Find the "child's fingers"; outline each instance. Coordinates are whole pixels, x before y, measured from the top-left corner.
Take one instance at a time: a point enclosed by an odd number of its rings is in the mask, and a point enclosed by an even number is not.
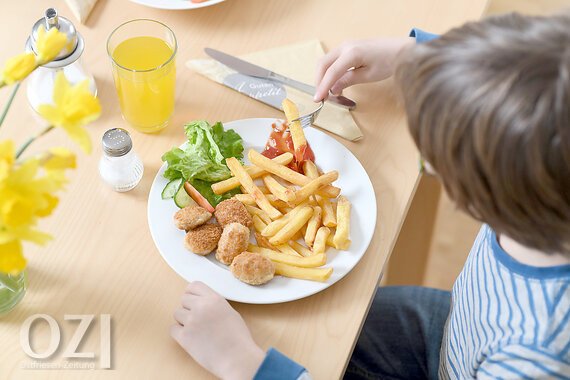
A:
[[[193,281],[188,284],[185,290],[185,293],[194,294],[194,295],[203,296],[215,294],[218,294],[204,283],[200,281]]]
[[[200,296],[188,293],[185,293],[182,297],[181,303],[184,308],[190,310],[192,310],[192,307],[193,305]]]
[[[179,308],[174,311],[173,318],[181,325],[183,326],[188,320],[190,316],[190,311],[184,308]]]
[[[328,89],[322,91],[320,84],[325,74],[330,66],[339,56],[341,51],[340,46],[327,54],[318,61],[316,68],[315,80],[315,84],[317,87],[315,94],[315,102],[326,98],[328,93]]]
[[[331,93],[338,95],[342,94],[342,90],[355,84],[362,83],[366,82],[367,68],[365,67],[360,67],[346,72],[335,82],[331,88]]]
[[[324,75],[322,80],[318,86],[315,95],[315,99],[319,98],[323,99],[325,95],[337,81],[340,78],[346,73],[348,69],[354,66],[354,57],[347,54],[342,54],[337,60],[332,63]]]

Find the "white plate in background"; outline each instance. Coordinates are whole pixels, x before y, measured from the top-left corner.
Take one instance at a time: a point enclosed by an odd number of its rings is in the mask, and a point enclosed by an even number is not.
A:
[[[155,8],[176,10],[185,9],[190,9],[206,7],[212,5],[225,1],[223,0],[208,0],[201,3],[193,3],[189,0],[129,0],[132,2],[146,6]]]

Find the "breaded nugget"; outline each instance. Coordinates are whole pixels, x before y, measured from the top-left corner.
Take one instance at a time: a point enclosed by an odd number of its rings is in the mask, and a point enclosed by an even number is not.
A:
[[[251,228],[253,224],[251,216],[243,204],[236,199],[232,198],[231,199],[225,200],[218,204],[214,212],[214,215],[219,224],[223,227],[231,223],[236,222],[241,224],[247,227],[247,228]]]
[[[236,222],[228,224],[223,228],[223,231],[218,243],[218,248],[215,256],[218,261],[229,266],[235,257],[247,249],[249,243],[250,231],[246,226]]]
[[[245,251],[234,258],[234,259],[230,267],[232,274],[241,281],[251,285],[260,285],[268,282],[274,277],[275,269],[272,262],[261,254]]]
[[[187,230],[192,229],[207,222],[211,218],[212,214],[202,207],[200,206],[190,206],[181,209],[175,213],[174,218],[174,223],[177,228]]]
[[[207,223],[189,231],[187,233],[184,239],[184,246],[189,250],[198,255],[207,255],[215,249],[222,234],[222,227],[212,223]]]

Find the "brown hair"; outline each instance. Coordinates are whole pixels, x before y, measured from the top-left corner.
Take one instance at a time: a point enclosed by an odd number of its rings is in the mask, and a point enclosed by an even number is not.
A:
[[[459,207],[478,219],[487,223],[498,233],[503,233],[524,245],[547,252],[570,253],[570,13],[548,17],[526,17],[516,13],[489,18],[454,29],[429,42],[416,45],[408,58],[397,70],[397,79],[403,92],[410,131],[422,155],[436,171],[449,195]]]

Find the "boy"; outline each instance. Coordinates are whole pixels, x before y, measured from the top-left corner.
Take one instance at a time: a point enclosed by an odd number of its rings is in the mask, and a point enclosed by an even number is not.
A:
[[[383,79],[391,75],[399,52],[406,51],[407,57],[396,71],[396,79],[402,90],[410,131],[421,153],[450,196],[459,207],[484,223],[451,295],[447,292],[415,287],[382,288],[378,292],[346,372],[345,378],[387,379],[404,378],[502,379],[537,378],[570,379],[570,15],[547,17],[528,17],[512,14],[467,24],[436,38],[417,30],[411,32],[418,42],[434,39],[411,47],[408,39],[351,41],[323,57],[317,70],[317,101],[352,84]],[[179,324],[172,327],[170,334],[201,364],[221,378],[311,378],[304,369],[272,349],[266,354],[254,343],[239,315],[220,297],[202,283],[190,283],[175,316]]]

